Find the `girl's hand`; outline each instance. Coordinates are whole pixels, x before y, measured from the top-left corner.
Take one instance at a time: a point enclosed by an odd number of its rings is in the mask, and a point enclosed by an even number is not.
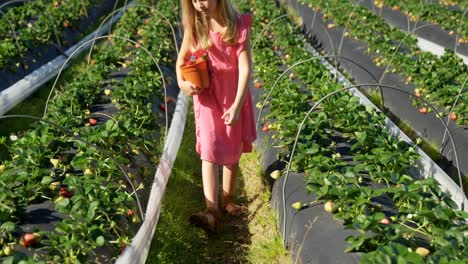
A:
[[[233,106],[231,106],[222,116],[221,118],[224,119],[226,125],[230,126],[234,126],[237,122],[239,118],[239,109]]]
[[[197,95],[200,91],[200,89],[195,86],[192,82],[188,81],[182,81],[179,85],[179,86],[184,93],[185,94],[188,96],[190,96]]]

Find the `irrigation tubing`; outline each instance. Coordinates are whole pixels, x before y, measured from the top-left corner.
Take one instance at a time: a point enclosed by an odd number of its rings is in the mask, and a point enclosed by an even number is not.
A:
[[[272,20],[267,24],[265,26],[260,33],[257,34],[253,44],[252,46],[252,50],[253,50],[257,43],[260,37],[264,35],[262,34],[275,22],[282,18],[284,18],[288,16],[285,14],[282,15],[277,17]]]
[[[457,33],[455,39],[454,51],[456,54],[456,51],[458,46],[459,34],[457,29]],[[460,21],[464,21],[464,18],[468,10],[468,9],[465,9],[463,13],[462,20]],[[463,24],[464,23],[460,23],[460,30],[461,28]]]
[[[453,104],[447,117],[447,122],[446,124],[448,125],[450,119],[450,115],[453,113],[453,109],[454,109],[458,101],[458,100],[462,94],[463,91],[466,83],[468,80],[468,78],[465,78],[464,82],[458,94],[456,99]],[[444,147],[441,148],[440,152],[441,154],[443,150],[445,146],[445,144],[444,145],[447,130],[444,130],[444,133],[441,145],[444,146]]]
[[[67,63],[78,51],[86,46],[91,42],[100,39],[109,38],[113,38],[122,39],[131,43],[136,44],[137,42],[127,38],[118,36],[110,35],[103,35],[105,36],[96,37],[85,42],[77,48],[63,64],[55,80],[48,97],[46,103],[44,110],[43,119],[46,116],[48,108],[48,104],[55,87],[60,76],[62,71]],[[162,71],[155,59],[149,51],[140,44],[140,48],[146,52],[151,58],[159,71],[161,76],[165,76]],[[162,82],[164,91],[164,101],[165,107],[167,110],[167,89],[165,79],[166,78],[162,78]],[[164,140],[166,140],[168,132],[168,111],[165,111],[165,115],[166,119],[165,121],[166,125],[165,130],[165,136]]]
[[[287,214],[285,202],[285,193],[286,185],[291,167],[292,162],[299,137],[302,128],[306,120],[309,116],[311,112],[315,110],[319,104],[320,104],[326,99],[338,93],[355,88],[364,86],[373,87],[379,86],[379,84],[359,84],[357,85],[353,85],[339,89],[335,91],[329,93],[316,102],[309,110],[299,126],[290,156],[288,160],[288,164],[285,177],[282,188],[283,210],[284,219],[283,224],[283,236],[285,240],[286,224],[286,216]],[[446,124],[445,124],[441,118],[440,120],[443,125],[449,132],[448,134],[454,151],[455,159],[456,164],[458,172],[460,188],[461,192],[465,198],[466,197],[463,188],[462,180],[456,147],[452,136]],[[414,94],[410,92],[405,91],[400,88],[388,85],[380,85],[384,88],[392,89],[398,91],[405,93],[419,99],[433,109],[437,116],[441,116],[440,115],[436,108],[430,103],[422,98],[418,97]],[[462,199],[461,210],[464,210],[464,199]]]
[[[411,35],[415,35],[415,31],[431,25],[432,24],[427,24],[417,27],[416,27],[411,31],[407,32],[407,33],[405,36],[399,43],[396,50],[394,51],[390,60],[387,64],[387,65],[383,73],[379,82],[380,83],[381,83],[386,75],[388,69],[395,56],[406,38]]]
[[[27,115],[3,115],[5,116],[0,116],[0,120],[4,119],[13,118],[26,118],[38,120],[53,126],[57,128],[69,136],[76,140],[86,144],[95,148],[102,153],[108,158],[112,160],[118,167],[125,177],[127,181],[130,185],[135,195],[136,201],[143,221],[145,216],[136,190],[133,185],[131,180],[128,175],[120,164],[106,151],[102,148],[96,145],[81,138],[71,131],[43,118],[35,116]]]
[[[256,124],[256,130],[258,130],[262,114],[264,107],[269,99],[271,94],[275,88],[280,79],[288,72],[292,69],[299,65],[304,63],[307,62],[318,59],[324,59],[330,57],[338,57],[342,59],[344,59],[356,65],[365,71],[377,82],[377,80],[366,68],[352,60],[346,57],[342,56],[333,55],[330,55],[326,56],[315,56],[311,58],[300,61],[292,65],[280,74],[280,75],[276,80],[272,87],[269,91],[266,98],[265,99],[262,104],[262,106],[260,109]],[[378,88],[381,93],[381,97],[383,97],[383,93],[382,89]]]
[[[337,54],[335,50],[334,43],[329,32],[322,23],[321,26],[322,30],[323,29],[327,36],[331,46],[332,52],[331,56],[336,56]],[[338,65],[337,62],[336,57],[333,57],[333,60],[335,64],[335,69],[338,69]]]
[[[179,49],[177,43],[175,31],[169,19],[156,9],[152,6],[140,4],[133,4],[135,5],[129,4],[131,5],[121,7],[115,10],[104,19],[101,23],[96,31],[95,38],[94,40],[96,40],[97,35],[100,30],[100,29],[105,22],[112,17],[116,13],[123,9],[126,9],[122,12],[124,12],[129,8],[134,7],[138,7],[147,8],[164,18],[171,29],[173,35],[174,45],[178,54],[179,53]],[[90,63],[90,61],[92,53],[95,43],[95,41],[93,41],[88,56],[88,66]],[[111,28],[112,27],[109,27],[109,33]],[[110,32],[109,35],[111,35]]]
[[[23,54],[22,54],[20,46],[19,47],[18,37],[11,22],[8,18],[5,17],[6,20],[10,27],[13,34],[13,36],[15,40],[15,44],[18,51],[20,57],[23,63],[24,68],[26,64]],[[0,10],[0,15],[1,13],[3,17],[5,14],[4,12]]]
[[[9,1],[1,5],[0,4],[0,9],[1,9],[6,6],[14,3],[25,2],[25,3],[28,2],[33,2],[30,0],[11,0],[13,1]]]

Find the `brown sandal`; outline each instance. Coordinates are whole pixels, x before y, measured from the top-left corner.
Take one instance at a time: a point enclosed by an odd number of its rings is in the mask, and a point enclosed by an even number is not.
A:
[[[208,208],[203,211],[198,212],[191,215],[189,219],[189,222],[195,226],[201,228],[210,234],[219,234],[221,231],[221,227],[219,219],[220,218],[218,210],[212,208]]]
[[[221,206],[222,210],[232,216],[238,216],[243,212],[242,207],[241,207],[235,203],[232,199],[232,196],[228,195],[224,196],[223,194],[221,201]],[[233,208],[228,210],[228,207]]]

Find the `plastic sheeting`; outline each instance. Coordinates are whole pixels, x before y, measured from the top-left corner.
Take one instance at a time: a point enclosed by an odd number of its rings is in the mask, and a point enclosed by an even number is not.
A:
[[[393,136],[398,138],[413,145],[421,157],[418,164],[420,169],[418,174],[422,175],[426,178],[433,178],[437,180],[441,186],[443,191],[450,194],[452,198],[459,208],[461,208],[468,213],[468,201],[461,189],[437,164],[421,149],[396,125],[388,118],[385,118],[386,128]],[[343,74],[340,72],[325,59],[320,59],[321,63],[334,75],[338,76],[338,81],[345,87],[350,86],[351,82],[345,78]],[[372,106],[376,111],[380,111],[369,99],[356,88],[353,88],[349,90],[353,95],[358,97],[360,104],[365,106],[368,105]],[[311,47],[308,47],[308,51],[312,53],[315,56],[319,56],[319,53]]]
[[[180,146],[185,126],[189,102],[189,98],[180,91],[178,98],[176,107],[167,138],[157,171],[156,172],[152,186],[144,220],[136,235],[133,239],[131,244],[127,246],[123,253],[117,260],[116,264],[128,264],[145,263],[147,258],[151,243],[159,217],[162,199],[164,194],[167,182]]]
[[[371,56],[365,53],[368,47],[366,43],[360,40],[344,37],[340,51],[337,50],[343,34],[343,29],[338,27],[328,30],[320,12],[316,13],[314,21],[314,10],[310,9],[307,5],[302,5],[296,0],[285,0],[289,5],[294,8],[296,12],[301,18],[303,22],[303,29],[306,33],[314,42],[314,46],[318,47],[328,54],[338,54],[344,58],[336,58],[336,60],[340,68],[353,77],[354,82],[358,84],[377,83],[384,73],[386,67],[377,67],[373,61]],[[454,152],[452,146],[444,135],[445,130],[440,120],[433,114],[422,115],[412,104],[412,99],[408,96],[404,96],[402,92],[390,89],[383,89],[385,106],[396,118],[409,125],[419,136],[427,141],[438,145],[442,147],[441,153],[442,159],[438,161],[438,166],[447,171],[455,171],[457,168],[455,163]],[[468,148],[464,147],[468,142],[468,130],[464,129],[449,121],[448,126],[452,134],[453,139],[456,144],[460,169],[462,174],[468,175],[468,163],[462,161],[468,158]],[[395,73],[386,73],[382,80],[382,84],[398,87],[407,92],[414,92],[415,86],[411,83],[405,84],[406,75]],[[402,52],[405,52],[406,48],[402,47]]]

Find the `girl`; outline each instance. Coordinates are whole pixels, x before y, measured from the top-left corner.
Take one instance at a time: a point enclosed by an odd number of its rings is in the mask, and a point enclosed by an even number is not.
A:
[[[219,232],[218,220],[220,215],[218,204],[218,165],[223,167],[223,177],[221,203],[221,209],[231,215],[236,215],[240,214],[240,208],[232,199],[234,193],[236,177],[239,171],[239,162],[242,152],[252,152],[252,143],[256,138],[256,134],[251,94],[248,88],[248,84],[250,73],[250,32],[252,24],[252,16],[248,14],[240,14],[233,7],[230,0],[181,0],[184,35],[181,49],[176,64],[177,77],[178,85],[186,95],[193,96],[196,128],[196,150],[202,161],[202,173],[206,210],[194,214],[189,218],[192,223],[211,232]],[[201,89],[190,82],[183,79],[180,67],[193,56],[199,56],[207,55],[210,80],[209,88]]]

